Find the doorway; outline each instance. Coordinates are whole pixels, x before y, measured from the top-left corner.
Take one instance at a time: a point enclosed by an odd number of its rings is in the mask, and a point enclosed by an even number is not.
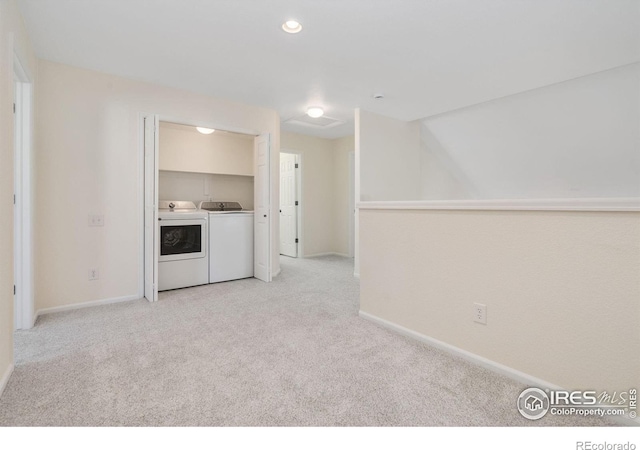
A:
[[[253,137],[254,209],[254,277],[270,283],[272,275],[271,259],[272,226],[273,221],[271,195],[271,139],[269,134],[258,134],[250,130],[235,129],[217,125],[186,122],[178,119],[163,116],[140,114],[141,133],[141,153],[143,160],[141,171],[141,186],[143,203],[142,212],[142,244],[140,266],[143,274],[140,282],[141,296],[152,302],[158,300],[158,266],[159,248],[158,219],[159,185],[159,137],[160,121],[185,126],[206,128],[210,130],[221,130]]]
[[[301,191],[300,187],[301,167],[301,155],[284,152],[280,152],[280,159],[280,254],[286,256],[296,258],[302,256],[300,231],[302,219],[301,216]]]
[[[27,73],[18,57],[14,54],[14,103],[13,107],[14,115],[14,329],[29,329],[33,327],[35,319],[35,313],[33,293],[32,242],[33,238],[32,229],[32,152],[31,148],[32,136],[32,89],[31,78]]]

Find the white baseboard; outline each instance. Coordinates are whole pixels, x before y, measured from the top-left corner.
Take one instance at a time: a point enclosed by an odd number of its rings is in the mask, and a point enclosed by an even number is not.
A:
[[[279,268],[276,272],[272,273],[272,278],[278,276],[281,272],[281,268]]]
[[[409,329],[366,312],[359,310],[359,316],[407,337],[414,339],[432,346],[477,365],[531,387],[538,387],[543,389],[558,390],[563,390],[563,388],[546,381],[504,365],[478,355]],[[610,419],[622,425],[632,426],[636,426],[640,425],[640,418],[633,419],[611,416]]]
[[[558,386],[496,362],[430,337],[396,324],[363,311],[359,311],[359,315],[364,318],[403,335],[417,340],[423,342],[459,357],[517,381],[532,386],[551,389],[562,389]]]
[[[96,300],[85,302],[54,307],[39,309],[36,314],[36,318],[42,315],[85,308],[90,307],[110,304],[123,302],[128,301],[137,300],[141,298],[137,295],[129,295],[131,296],[126,296]]]
[[[322,253],[317,253],[308,255],[304,255],[304,258],[312,258],[326,256],[334,256],[349,257],[347,254],[335,252],[324,252]]]
[[[12,374],[14,370],[14,366],[12,362],[7,368],[5,372],[0,380],[0,397],[1,397]]]

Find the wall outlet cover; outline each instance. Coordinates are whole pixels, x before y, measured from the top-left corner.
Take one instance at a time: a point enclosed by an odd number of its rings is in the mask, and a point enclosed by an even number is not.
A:
[[[104,226],[104,215],[89,215],[88,221],[90,227],[100,227]]]
[[[487,324],[487,309],[486,305],[478,303],[474,303],[473,306],[473,321],[479,323],[483,324]]]

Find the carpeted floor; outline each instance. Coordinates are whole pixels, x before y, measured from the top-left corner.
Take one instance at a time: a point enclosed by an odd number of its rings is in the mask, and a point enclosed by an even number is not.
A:
[[[273,425],[338,426],[605,425],[610,423],[591,418],[548,416],[534,423],[521,417],[514,406],[523,386],[430,347],[395,334],[358,317],[359,282],[352,275],[352,260],[336,257],[297,260],[283,257],[281,274],[270,285],[251,279],[161,293],[159,302],[136,301],[42,316],[32,330],[16,333],[16,368],[0,401],[0,425],[101,426],[105,425],[152,426],[268,426]]]

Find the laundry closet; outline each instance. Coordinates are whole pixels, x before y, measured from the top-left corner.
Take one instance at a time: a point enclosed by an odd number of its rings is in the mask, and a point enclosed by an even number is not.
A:
[[[158,286],[160,291],[252,277],[254,264],[254,220],[253,216],[254,196],[254,136],[160,121],[159,131],[158,222],[159,254],[158,259]]]

